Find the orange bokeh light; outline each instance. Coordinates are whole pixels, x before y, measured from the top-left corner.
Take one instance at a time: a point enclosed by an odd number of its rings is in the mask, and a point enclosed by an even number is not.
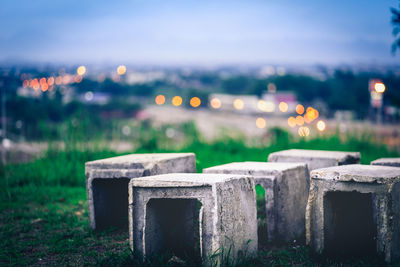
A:
[[[48,90],[48,84],[47,83],[43,83],[42,85],[41,83],[41,90],[44,92]]]
[[[38,90],[40,87],[40,86],[39,82],[37,78],[35,78],[35,79],[31,81],[31,86],[32,86],[34,90]]]
[[[180,106],[182,103],[183,102],[182,97],[178,96],[174,96],[172,99],[172,104],[175,106]]]
[[[299,116],[296,117],[296,123],[298,126],[302,126],[304,123],[304,118],[303,117],[299,115]]]
[[[125,74],[127,69],[126,70],[126,66],[122,65],[121,65],[117,67],[117,71],[118,75],[123,75]]]
[[[296,112],[300,115],[304,113],[304,109],[305,110],[303,105],[299,104],[296,106]]]
[[[49,77],[47,81],[48,85],[50,86],[54,85],[54,77]]]
[[[288,108],[288,104],[285,102],[280,102],[278,108],[279,106],[279,110],[282,112],[287,112]]]
[[[194,97],[190,99],[190,105],[195,108],[199,106],[200,106],[201,102],[200,98],[196,97]]]
[[[319,113],[318,110],[315,109],[311,107],[308,107],[305,115],[304,116],[305,121],[306,123],[310,123],[319,117]]]
[[[157,95],[155,98],[155,103],[158,105],[163,105],[165,103],[166,99],[164,95]]]
[[[288,120],[288,125],[293,128],[294,127],[296,126],[296,119],[293,117],[289,117]]]
[[[83,77],[79,75],[75,75],[74,78],[74,82],[76,83],[80,83],[82,81]]]

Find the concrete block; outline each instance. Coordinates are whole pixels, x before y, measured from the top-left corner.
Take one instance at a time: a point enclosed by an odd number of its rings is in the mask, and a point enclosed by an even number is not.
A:
[[[309,172],[305,163],[287,163],[253,162],[236,162],[208,168],[203,170],[204,173],[236,174],[241,175],[250,175],[254,177],[255,185],[261,185],[265,191],[265,203],[266,225],[267,230],[266,236],[258,236],[259,242],[268,241],[289,242],[296,240],[304,243],[305,239],[305,212],[308,198],[309,178]],[[264,234],[259,230],[259,234]],[[263,221],[260,225],[264,225]]]
[[[381,158],[371,162],[371,165],[380,165],[385,166],[400,167],[400,158]]]
[[[315,150],[293,149],[271,153],[268,158],[268,162],[303,162],[307,163],[310,171],[316,169],[334,166],[360,163],[360,152],[351,152],[331,151]]]
[[[113,226],[119,228],[128,228],[128,184],[131,179],[146,176],[160,174],[182,172],[188,173],[196,171],[195,164],[195,155],[192,153],[161,153],[159,154],[133,154],[122,156],[87,162],[85,165],[85,171],[87,179],[87,190],[90,225],[92,229],[101,229]]]
[[[129,185],[129,222],[130,244],[132,250],[145,258],[169,251],[179,258],[187,256],[201,260],[205,265],[220,264],[222,258],[221,254],[211,260],[210,256],[217,253],[230,251],[231,260],[235,258],[243,251],[250,255],[257,252],[257,225],[255,199],[254,181],[251,177],[242,175],[204,174],[166,174],[154,176],[132,179]]]
[[[375,254],[383,257],[388,262],[400,260],[400,168],[382,166],[364,165],[355,164],[333,167],[315,170],[311,172],[311,182],[310,191],[306,214],[306,239],[314,253],[338,256],[370,256]]]

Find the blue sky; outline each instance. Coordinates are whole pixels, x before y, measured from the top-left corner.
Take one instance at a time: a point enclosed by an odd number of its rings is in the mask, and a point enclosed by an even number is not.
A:
[[[346,63],[400,63],[400,53],[394,57],[390,53],[393,40],[392,32],[390,7],[398,7],[400,0],[251,0],[243,1],[229,0],[214,1],[174,0],[163,1],[149,0],[111,1],[67,0],[0,0],[0,60],[39,61],[44,62],[81,64],[92,63],[155,64],[191,64],[272,63],[276,64],[309,63],[335,64]]]

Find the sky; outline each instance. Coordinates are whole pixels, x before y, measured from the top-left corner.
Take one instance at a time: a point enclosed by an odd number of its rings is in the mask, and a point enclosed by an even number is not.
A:
[[[391,46],[393,42],[390,7],[399,7],[400,0],[248,0],[244,1],[230,0],[163,0],[95,0],[0,0],[0,62],[35,62],[84,64],[95,63],[142,64],[207,64],[315,64],[400,64],[400,50],[395,57],[391,53]]]

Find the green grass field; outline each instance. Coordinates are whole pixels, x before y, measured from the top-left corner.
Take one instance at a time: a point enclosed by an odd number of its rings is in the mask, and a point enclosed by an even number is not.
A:
[[[87,149],[71,144],[65,151],[49,150],[44,158],[28,163],[2,166],[0,170],[0,266],[48,265],[53,266],[84,266],[88,265],[107,266],[137,266],[142,263],[129,251],[127,232],[111,229],[101,232],[90,231],[85,186],[84,162],[118,155],[117,153],[103,149]],[[160,152],[196,152],[197,171],[201,172],[203,168],[236,161],[266,161],[269,153],[283,149],[296,148],[353,151],[360,151],[362,155],[362,163],[369,164],[370,161],[380,157],[399,156],[399,154],[373,142],[365,136],[340,138],[336,136],[324,137],[300,141],[289,138],[285,132],[280,132],[270,146],[261,145],[250,147],[241,140],[234,140],[227,138],[209,143],[201,141],[193,135],[174,149],[168,149],[154,137],[142,142],[135,153]],[[377,259],[349,259],[344,262],[339,261],[311,258],[307,247],[294,244],[286,247],[276,247],[272,245],[260,252],[255,259],[241,259],[235,263],[230,263],[226,265],[249,266],[286,266],[293,265],[304,266],[327,265],[340,266],[347,264],[358,266],[368,265],[373,266],[383,264]],[[145,266],[174,265],[168,262],[169,257],[164,255],[146,262]]]

